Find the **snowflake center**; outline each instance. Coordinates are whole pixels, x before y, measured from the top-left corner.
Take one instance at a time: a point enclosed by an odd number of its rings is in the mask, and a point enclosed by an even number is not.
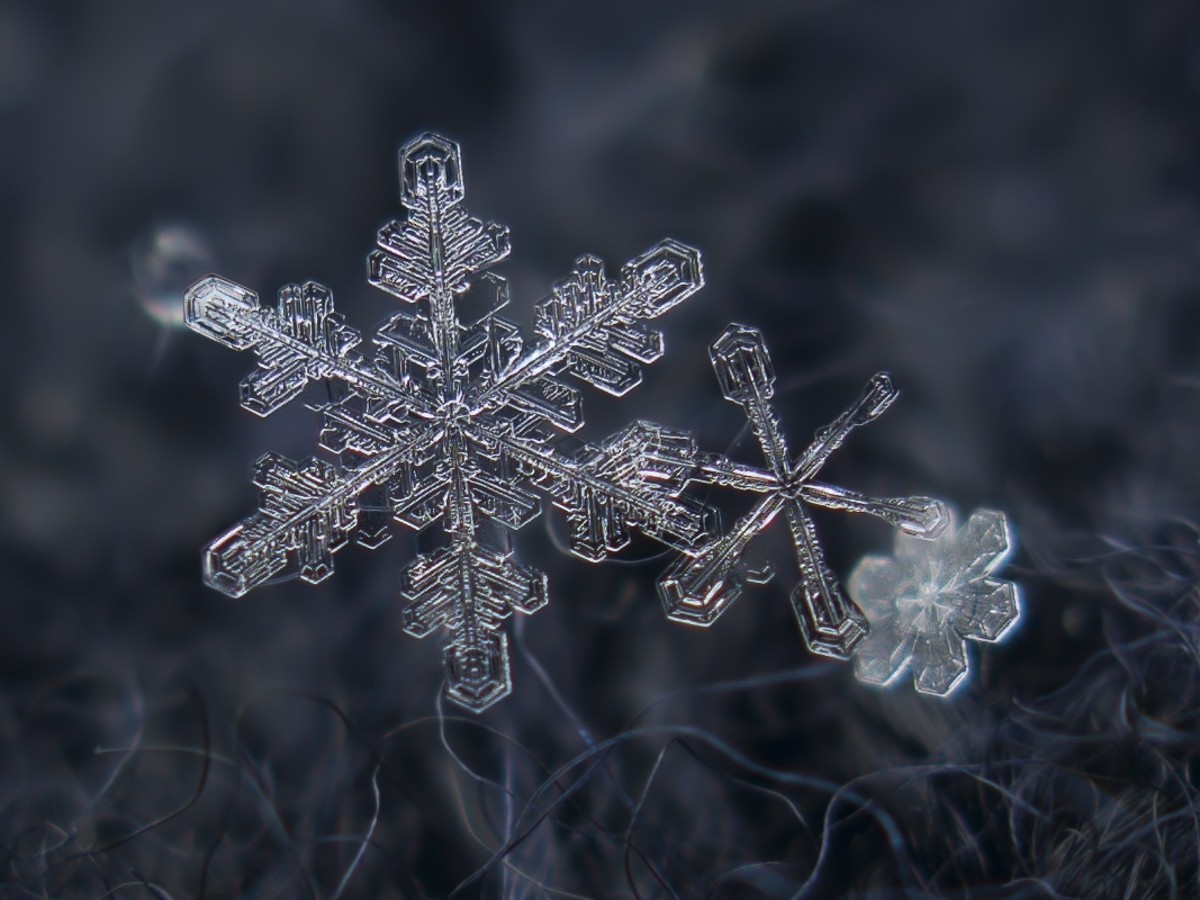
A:
[[[444,402],[440,407],[439,412],[446,429],[461,432],[470,424],[472,416],[470,407],[461,399],[455,398]]]
[[[934,579],[926,579],[916,586],[912,595],[898,597],[897,602],[898,610],[906,621],[910,623],[912,629],[921,632],[943,629],[955,610],[953,604],[944,600],[945,594],[941,586]]]

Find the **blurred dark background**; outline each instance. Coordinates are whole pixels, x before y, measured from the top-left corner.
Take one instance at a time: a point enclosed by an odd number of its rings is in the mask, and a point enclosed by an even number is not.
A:
[[[1197,611],[1200,415],[1200,6],[1187,0],[648,3],[133,2],[0,2],[0,555],[0,897],[403,897],[460,895],[523,897],[1032,896],[1196,896],[1200,847]],[[518,537],[521,558],[551,573],[551,607],[513,628],[515,695],[476,720],[443,705],[439,646],[400,634],[395,580],[415,541],[405,532],[374,554],[349,548],[325,584],[281,583],[234,602],[200,584],[199,547],[255,507],[249,463],[267,448],[301,458],[316,447],[316,418],[298,406],[263,422],[238,408],[236,384],[253,362],[179,328],[182,288],[213,270],[271,297],[284,281],[321,280],[354,324],[369,329],[394,302],[366,285],[364,257],[381,222],[398,214],[395,149],[426,128],[462,142],[471,212],[512,226],[513,315],[527,324],[532,303],[586,251],[618,265],[665,235],[702,248],[709,286],[664,320],[669,352],[619,404],[589,394],[593,438],[639,416],[690,429],[714,451],[739,438],[741,411],[719,399],[706,346],[731,319],[766,329],[779,377],[779,407],[796,448],[883,368],[905,392],[893,411],[850,441],[826,470],[832,482],[884,495],[927,494],[1010,513],[1022,548],[1006,572],[1022,584],[1025,621],[1004,645],[972,649],[972,682],[949,702],[858,685],[849,667],[808,658],[790,614],[787,577],[751,593],[707,632],[667,623],[652,586],[666,562],[641,545],[619,562],[593,568],[555,549],[563,527],[550,512]],[[889,530],[856,516],[818,519],[836,572],[891,546]]]

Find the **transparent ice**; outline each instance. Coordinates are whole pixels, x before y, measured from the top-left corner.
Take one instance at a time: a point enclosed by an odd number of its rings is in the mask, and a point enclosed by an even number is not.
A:
[[[313,282],[283,286],[271,307],[249,289],[213,274],[194,283],[185,294],[184,317],[188,327],[234,350],[255,349],[259,366],[241,382],[241,405],[265,417],[301,395],[321,417],[320,445],[329,456],[296,461],[270,452],[255,463],[253,482],[262,491],[259,510],[212,541],[203,553],[205,582],[235,598],[287,571],[315,584],[332,574],[334,554],[352,540],[371,549],[389,539],[389,520],[439,536],[440,543],[408,564],[401,576],[404,631],[419,638],[441,631],[448,696],[469,711],[482,712],[513,689],[503,621],[515,611],[531,615],[547,603],[547,577],[515,559],[510,535],[540,515],[542,493],[566,514],[572,552],[595,563],[627,545],[634,528],[680,553],[658,585],[669,619],[708,627],[739,596],[745,583],[763,583],[772,576],[755,546],[757,537],[783,512],[795,546],[800,578],[791,598],[805,641],[815,653],[846,659],[867,633],[867,617],[842,592],[826,562],[807,507],[870,513],[901,529],[913,560],[950,520],[945,504],[924,497],[879,499],[813,480],[853,429],[880,416],[897,397],[887,374],[872,377],[861,397],[792,459],[771,403],[775,375],[760,331],[731,324],[711,347],[711,359],[725,397],[743,407],[767,460],[763,469],[699,450],[690,433],[640,421],[593,445],[572,436],[584,423],[577,380],[619,397],[640,384],[643,366],[663,355],[663,337],[647,323],[691,297],[703,284],[699,251],[669,239],[652,246],[609,279],[600,260],[586,255],[536,308],[535,339],[527,343],[515,324],[499,314],[509,300],[506,280],[488,270],[510,253],[508,228],[470,217],[463,209],[464,186],[460,148],[443,137],[426,133],[399,150],[403,219],[384,225],[369,260],[369,282],[405,304],[365,339],[335,311],[330,289]],[[694,483],[756,494],[753,508],[722,535],[715,510],[685,492]],[[923,625],[872,607],[887,641],[913,641],[899,632]],[[868,559],[858,579],[871,603],[885,602],[875,571],[892,571]],[[949,554],[933,570],[939,585],[952,583],[960,558]],[[860,649],[860,675],[877,670]]]
[[[1004,513],[983,508],[974,512],[963,526],[954,528],[954,522],[934,541],[921,541],[898,533],[893,557],[869,556],[860,561],[848,580],[850,594],[864,609],[871,631],[854,653],[856,676],[866,683],[885,684],[895,680],[910,662],[917,691],[946,697],[964,682],[968,672],[965,640],[997,642],[1007,635],[1020,617],[1020,603],[1016,584],[993,577],[1015,549],[1012,532]]]
[[[761,468],[736,463],[723,456],[697,453],[691,461],[694,480],[764,495],[725,535],[716,535],[680,559],[659,582],[660,593],[669,619],[708,627],[740,595],[744,583],[763,583],[771,579],[771,568],[757,560],[751,545],[782,511],[787,522],[796,553],[800,579],[790,598],[807,647],[816,654],[845,659],[867,632],[867,624],[859,607],[847,600],[826,562],[807,505],[875,515],[918,539],[930,539],[940,533],[948,521],[947,507],[939,501],[923,497],[882,499],[812,480],[853,429],[874,420],[892,404],[898,394],[888,374],[878,373],[868,383],[861,396],[832,423],[818,431],[809,446],[794,459],[790,455],[776,414],[769,402],[773,395],[775,376],[761,331],[732,323],[710,347],[710,356],[724,396],[743,407],[769,467]]]
[[[328,390],[311,404],[323,417],[320,445],[337,459],[298,461],[267,453],[255,466],[254,483],[263,491],[260,510],[215,539],[204,551],[205,581],[235,598],[292,566],[306,581],[319,582],[332,573],[333,554],[353,539],[369,548],[385,542],[389,517],[416,530],[440,522],[445,546],[417,557],[403,573],[404,631],[419,637],[445,629],[444,657],[449,696],[468,710],[483,711],[512,690],[503,620],[514,611],[530,614],[547,604],[547,577],[515,560],[507,537],[540,513],[539,487],[567,514],[573,552],[593,562],[626,545],[633,526],[670,545],[689,548],[707,536],[712,522],[701,503],[682,496],[682,473],[659,470],[644,476],[637,462],[682,436],[653,424],[637,423],[596,446],[568,437],[583,424],[580,393],[567,376],[620,396],[640,384],[642,367],[663,355],[662,335],[645,324],[693,295],[702,285],[699,253],[673,240],[662,241],[625,265],[616,279],[607,277],[600,261],[587,255],[536,309],[536,341],[528,347],[516,325],[498,314],[509,300],[506,281],[486,270],[510,253],[508,228],[471,218],[462,208],[464,185],[458,145],[426,133],[400,150],[401,197],[407,216],[382,228],[369,262],[369,281],[408,305],[380,325],[369,344],[335,312],[330,290],[314,282],[283,287],[276,306],[263,306],[251,290],[214,275],[196,282],[185,294],[185,320],[192,329],[235,350],[255,349],[259,367],[241,383],[242,406],[263,417],[283,407],[313,381],[326,381]]]

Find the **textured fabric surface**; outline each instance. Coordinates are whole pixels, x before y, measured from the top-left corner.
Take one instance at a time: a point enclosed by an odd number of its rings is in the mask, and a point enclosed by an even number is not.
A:
[[[0,531],[0,886],[11,897],[391,897],[460,896],[775,896],[873,893],[1071,896],[1196,894],[1200,501],[1200,265],[1200,7],[1191,2],[971,2],[509,3],[469,12],[453,4],[353,2],[0,2]],[[440,649],[401,634],[396,577],[420,542],[408,533],[372,554],[351,548],[318,587],[287,580],[235,602],[201,585],[199,547],[254,506],[248,463],[268,448],[299,458],[311,452],[315,418],[298,405],[263,423],[236,406],[248,360],[178,328],[183,286],[214,270],[271,298],[280,285],[312,278],[332,287],[347,318],[368,328],[395,302],[367,285],[364,259],[378,225],[397,213],[395,148],[428,128],[463,144],[473,212],[512,226],[512,311],[517,319],[586,251],[615,267],[665,235],[703,250],[707,287],[664,320],[668,353],[620,405],[588,395],[590,435],[606,435],[637,416],[695,431],[704,445],[754,457],[739,410],[721,399],[706,348],[730,320],[763,329],[779,376],[774,404],[797,448],[878,370],[889,370],[903,394],[892,411],[837,454],[829,479],[876,495],[930,495],[1009,513],[1020,549],[1004,575],[1020,582],[1026,621],[1004,644],[972,649],[972,685],[948,701],[858,685],[851,667],[806,656],[782,585],[757,588],[707,631],[667,623],[653,587],[665,564],[635,546],[622,561],[594,567],[563,554],[563,523],[548,511],[521,546],[524,560],[549,574],[554,602],[512,632],[518,692],[476,721],[439,704]],[[832,568],[844,578],[863,555],[890,551],[888,528],[831,514],[818,519]]]

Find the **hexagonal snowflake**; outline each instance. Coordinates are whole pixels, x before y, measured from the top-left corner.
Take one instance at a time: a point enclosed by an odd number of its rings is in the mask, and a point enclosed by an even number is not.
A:
[[[686,437],[660,426],[639,422],[595,446],[568,437],[583,424],[580,392],[562,379],[567,375],[619,396],[641,383],[641,366],[663,355],[662,335],[645,324],[693,295],[703,285],[698,251],[672,240],[662,241],[624,266],[618,279],[608,278],[600,261],[587,255],[537,308],[537,343],[528,348],[515,324],[497,314],[509,302],[506,280],[486,270],[510,251],[508,229],[470,217],[461,207],[464,191],[460,149],[447,139],[427,133],[400,150],[401,197],[408,216],[383,228],[369,260],[369,281],[414,309],[395,313],[376,330],[370,355],[361,351],[362,337],[335,312],[330,290],[314,282],[283,287],[275,308],[262,306],[253,291],[215,275],[198,281],[185,294],[185,320],[192,329],[233,349],[256,349],[260,366],[241,385],[242,406],[263,417],[280,408],[316,379],[327,385],[311,406],[324,416],[320,444],[337,462],[311,458],[300,463],[269,453],[255,467],[254,483],[262,490],[261,509],[214,540],[205,551],[204,570],[207,583],[236,597],[292,566],[305,581],[319,582],[332,572],[333,555],[353,537],[363,546],[376,547],[388,538],[388,517],[417,530],[440,522],[445,546],[416,558],[403,574],[404,630],[418,638],[444,628],[448,696],[467,709],[479,712],[511,692],[511,678],[502,621],[514,611],[531,614],[547,603],[546,576],[515,561],[507,534],[540,514],[540,498],[528,488],[542,488],[566,514],[574,553],[595,561],[627,544],[631,527],[685,549],[707,536],[713,521],[701,503],[681,496],[685,472],[640,464],[648,453]],[[483,311],[467,319],[468,307]]]
[[[889,684],[911,663],[917,691],[945,697],[962,684],[968,672],[966,641],[998,642],[1009,633],[1020,617],[1019,593],[1014,583],[992,577],[1013,552],[1015,542],[1005,514],[984,508],[975,512],[961,529],[951,525],[935,540],[919,540],[898,532],[893,557],[868,556],[862,559],[849,578],[848,590],[867,615],[870,632],[853,653],[857,678],[872,684]]]

